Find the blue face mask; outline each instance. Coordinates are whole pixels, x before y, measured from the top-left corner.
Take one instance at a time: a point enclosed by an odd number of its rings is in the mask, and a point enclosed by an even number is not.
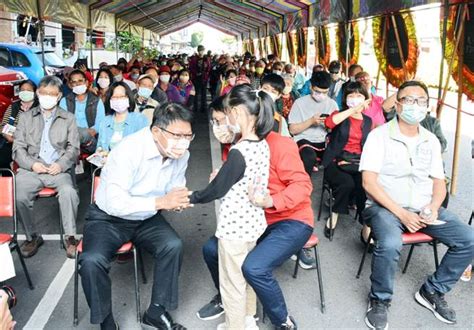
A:
[[[151,89],[144,87],[139,87],[138,91],[138,95],[146,99],[148,99],[151,95],[153,91]]]
[[[416,125],[422,121],[426,116],[427,112],[427,108],[426,107],[422,107],[416,104],[409,105],[407,104],[403,104],[402,107],[402,111],[399,116],[404,121],[408,124],[411,125]]]

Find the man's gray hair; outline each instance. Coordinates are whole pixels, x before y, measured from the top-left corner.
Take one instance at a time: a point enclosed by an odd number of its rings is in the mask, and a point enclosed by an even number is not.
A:
[[[47,75],[42,78],[39,84],[38,89],[49,86],[57,87],[59,92],[62,92],[62,88],[63,84],[61,80],[58,77],[54,76]]]

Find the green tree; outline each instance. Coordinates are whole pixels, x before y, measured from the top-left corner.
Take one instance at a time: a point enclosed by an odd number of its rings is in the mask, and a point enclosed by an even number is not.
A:
[[[194,47],[192,48],[199,46],[202,42],[204,38],[204,35],[202,31],[197,31],[199,32],[194,32],[191,36],[191,47]]]
[[[130,32],[126,31],[122,31],[120,32],[119,32],[117,37],[118,47],[121,52],[125,52],[133,54],[137,52],[141,49],[142,45],[142,39],[137,36],[131,34]]]

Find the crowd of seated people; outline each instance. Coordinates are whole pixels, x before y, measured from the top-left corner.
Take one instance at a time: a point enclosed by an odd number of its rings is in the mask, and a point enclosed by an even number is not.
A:
[[[454,285],[472,259],[473,231],[441,205],[447,195],[442,157],[447,145],[438,121],[429,114],[429,91],[422,82],[411,80],[402,84],[396,93],[385,99],[374,88],[370,74],[356,63],[348,68],[349,76],[343,79],[341,62],[333,60],[327,68],[317,63],[307,78],[295,64],[283,62],[274,55],[259,59],[247,52],[241,56],[211,54],[200,45],[194,55],[162,55],[155,59],[145,59],[141,51],[129,60],[119,59],[116,64],[101,63],[96,73],[82,64],[67,71],[63,81],[54,76],[45,76],[37,86],[27,79],[19,87],[19,99],[9,107],[1,123],[0,168],[16,168],[18,218],[27,239],[20,246],[24,258],[32,257],[43,244],[42,231],[35,223],[33,205],[40,190],[47,187],[57,191],[67,257],[74,258],[79,241],[76,230],[79,199],[74,173],[81,154],[100,154],[105,159],[95,203],[90,205],[84,232],[84,249],[79,260],[82,283],[91,312],[91,324],[101,324],[101,329],[117,329],[111,306],[111,280],[107,271],[116,249],[130,239],[152,254],[155,262],[152,300],[142,320],[145,325],[161,329],[182,329],[166,311],[177,308],[178,276],[182,258],[182,241],[160,211],[181,211],[194,205],[219,199],[221,203],[216,232],[203,247],[204,257],[217,291],[216,296],[196,313],[201,320],[211,320],[225,313],[225,321],[218,329],[234,328],[259,329],[254,316],[257,296],[274,327],[281,329],[296,329],[296,321],[288,312],[281,289],[272,272],[286,260],[299,256],[299,265],[306,270],[316,268],[316,261],[310,250],[303,248],[315,229],[311,195],[316,176],[333,191],[332,213],[327,216],[323,235],[331,239],[337,225],[354,207],[361,223],[361,240],[367,245],[370,231],[377,240],[374,250],[369,304],[365,320],[369,328],[386,329],[388,322],[387,311],[393,295],[394,274],[400,254],[402,233],[422,231],[448,246],[448,251],[436,272],[430,276],[415,295],[416,301],[433,312],[444,323],[456,323],[455,313],[443,297]],[[195,135],[191,125],[193,118],[206,115],[207,110],[215,138],[222,144],[222,167],[211,174],[209,185],[193,192],[186,188],[185,174],[189,156],[189,146]],[[421,218],[420,211],[430,208],[431,218]],[[442,225],[432,226],[434,220],[442,220]],[[208,107],[208,91],[212,100]]]

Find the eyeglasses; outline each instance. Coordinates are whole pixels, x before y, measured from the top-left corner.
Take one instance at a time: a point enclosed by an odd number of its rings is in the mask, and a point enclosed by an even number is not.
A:
[[[401,101],[402,104],[412,105],[416,102],[419,106],[426,107],[428,106],[428,98],[424,97],[416,98],[412,96],[404,96],[406,97],[402,97],[397,101]]]
[[[178,139],[185,139],[189,141],[191,141],[195,138],[195,134],[180,134],[171,132],[161,127],[160,128],[161,130],[169,134],[175,138]]]

